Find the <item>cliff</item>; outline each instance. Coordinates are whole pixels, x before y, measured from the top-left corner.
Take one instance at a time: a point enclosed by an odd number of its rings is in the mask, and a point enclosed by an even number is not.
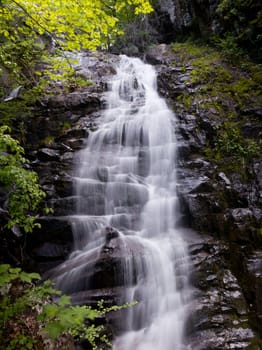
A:
[[[175,113],[174,133],[177,139],[178,185],[177,190],[182,214],[178,224],[188,238],[192,262],[191,280],[196,292],[188,324],[188,339],[191,344],[202,344],[201,349],[233,348],[250,349],[259,349],[261,326],[261,257],[261,157],[260,146],[261,120],[261,95],[257,67],[251,64],[242,68],[228,64],[215,49],[188,44],[160,45],[147,51],[146,59],[155,65],[158,72],[158,89]],[[108,78],[114,74],[114,65],[118,58],[112,55],[85,55],[85,69],[89,69],[94,83],[86,89],[50,97],[43,102],[28,136],[35,150],[29,152],[35,170],[39,173],[42,185],[48,194],[48,203],[54,210],[54,216],[41,218],[42,229],[35,233],[28,243],[28,251],[38,271],[45,272],[65,259],[73,246],[72,226],[68,215],[74,214],[75,202],[73,187],[74,152],[83,147],[88,133],[99,127],[99,112],[103,105],[103,92],[106,88]],[[96,263],[96,269],[88,271],[88,278],[92,280],[92,288],[74,296],[75,302],[93,303],[101,297],[110,304],[118,301],[121,293],[121,284],[117,275],[122,257],[118,255],[119,243],[117,234],[110,237],[104,249],[104,254]],[[39,138],[45,143],[43,148],[38,146]],[[115,324],[115,320],[110,319],[106,322]],[[113,326],[114,332],[118,332],[118,326]]]

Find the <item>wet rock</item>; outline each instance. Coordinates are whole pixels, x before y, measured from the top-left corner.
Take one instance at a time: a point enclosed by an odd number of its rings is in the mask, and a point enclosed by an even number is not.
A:
[[[262,110],[261,106],[248,106],[243,109],[243,113],[245,113],[245,114],[254,116],[254,115],[258,117],[259,119],[262,115]]]
[[[230,226],[231,230],[229,237],[233,240],[238,240],[251,242],[255,239],[259,243],[259,237],[256,238],[256,233],[260,224],[262,216],[262,212],[259,208],[254,209],[244,208],[236,208],[234,209],[228,209],[226,212],[225,218]]]
[[[119,237],[119,232],[113,228],[111,227],[106,227],[106,241],[108,244],[111,239]]]
[[[106,239],[104,245],[89,251],[75,251],[68,260],[54,269],[47,272],[45,277],[54,279],[58,281],[61,275],[64,279],[69,272],[72,283],[63,286],[63,290],[67,293],[72,294],[88,290],[113,288],[117,287],[130,286],[136,283],[138,277],[137,266],[134,264],[131,272],[130,268],[130,260],[136,261],[135,256],[143,259],[144,249],[143,245],[139,240],[132,237],[125,237],[121,235],[116,231],[108,227],[105,231]],[[141,279],[141,267],[138,271]],[[130,274],[127,276],[127,271]]]
[[[259,239],[254,240],[261,218],[258,207],[258,185],[244,183],[239,175],[230,175],[226,172],[217,169],[212,160],[206,157],[205,150],[208,144],[214,142],[214,136],[219,120],[199,111],[199,106],[202,101],[196,101],[189,111],[177,112],[177,130],[179,166],[178,173],[178,195],[183,207],[184,222],[200,232],[209,232],[216,238],[222,238],[228,241],[251,244]],[[241,278],[241,273],[246,273],[246,262],[240,260],[241,253],[236,259],[239,268],[232,268],[234,257],[230,257],[232,247],[229,244],[211,240],[196,248],[198,252],[195,257],[195,267],[196,271],[192,273],[192,280],[196,281],[193,286],[201,293],[196,292],[196,300],[197,308],[194,317],[191,347],[198,350],[199,343],[203,345],[202,349],[247,349],[251,348],[257,337],[252,321],[254,310],[250,307],[247,290],[253,288],[244,288],[244,282]],[[187,84],[189,77],[187,68],[182,70],[178,67],[166,69],[162,67],[170,58],[166,52],[156,58],[155,64],[157,64],[159,89],[172,105],[181,94],[194,93],[194,89]],[[251,283],[256,285],[256,300],[260,300],[257,293],[260,289],[260,280]],[[141,163],[146,164],[146,157]],[[205,335],[202,342],[201,334]],[[110,247],[105,248],[110,252]],[[194,338],[198,340],[194,344]],[[259,310],[258,305],[255,310]]]
[[[228,267],[227,256],[231,249],[228,244],[204,236],[203,238],[199,237],[199,244],[197,240],[190,246],[191,255],[194,268],[192,271],[191,283],[198,289],[200,293],[195,294],[191,308],[193,311],[188,321],[188,335],[191,346],[195,349],[251,349],[254,342],[256,342],[257,336],[252,329],[249,318],[250,312],[251,311],[243,293],[242,288],[237,278]]]
[[[248,274],[247,283],[246,285],[248,290],[250,302],[254,305],[255,309],[257,312],[257,316],[261,321],[262,319],[262,252],[260,251],[256,251],[252,253],[252,255],[248,257],[246,261],[247,263],[247,270]]]
[[[100,206],[100,204],[102,208],[101,210],[101,214],[105,213],[103,209],[104,205],[104,198],[100,196],[101,197],[95,197],[85,198],[73,195],[73,196],[66,197],[54,199],[50,200],[50,204],[56,216],[73,215],[76,211],[77,207],[79,210],[77,211],[81,214],[86,212],[86,208],[90,208],[88,212],[89,216],[93,214],[93,209],[94,205]]]
[[[228,178],[223,172],[219,172],[218,176],[225,182],[226,186],[231,186],[231,182]]]
[[[250,329],[240,328],[230,328],[223,331],[217,332],[214,330],[202,331],[199,335],[192,340],[192,345],[195,349],[200,350],[223,349],[227,350],[232,349],[238,349],[245,350],[251,349],[252,344],[251,341],[254,337],[254,333]]]
[[[21,93],[22,86],[17,86],[19,87],[14,88],[7,97],[6,96],[3,100],[3,102],[13,101],[12,100],[20,98],[19,97],[19,96]]]
[[[72,110],[76,111],[78,109],[82,109],[86,113],[90,113],[95,110],[101,107],[101,101],[100,94],[93,92],[94,93],[88,92],[74,92],[67,95],[59,95],[50,97],[47,103],[48,108],[57,112],[58,110],[63,111],[68,110]]]
[[[212,144],[216,129],[220,119],[209,117],[201,114],[201,111],[195,110],[194,115],[186,112],[185,107],[180,106],[177,113],[176,133],[178,142],[177,154],[178,158],[178,195],[180,200],[182,212],[184,216],[183,222],[200,231],[205,232],[211,232],[217,237],[223,237],[234,240],[245,240],[253,243],[254,239],[259,241],[259,229],[261,198],[261,174],[259,165],[259,161],[254,160],[254,163],[249,165],[247,172],[249,177],[255,179],[248,182],[243,181],[243,176],[234,172],[227,174],[206,157],[205,151],[207,143]],[[163,81],[168,75],[168,82],[183,80],[185,75],[178,71],[171,70],[167,74],[167,68],[159,68],[159,76],[163,75]],[[164,88],[169,92],[169,87],[167,84]]]
[[[52,268],[60,264],[65,260],[72,249],[73,241],[73,236],[71,224],[68,218],[47,217],[43,217],[38,220],[42,227],[37,229],[34,235],[28,240],[26,248],[27,253],[31,258],[34,266],[34,270],[40,272],[38,273],[43,273]]]
[[[183,141],[179,141],[177,144],[177,154],[180,160],[182,159],[185,160],[189,160],[191,155],[191,148],[189,144],[189,143]]]
[[[67,145],[68,146],[75,151],[82,149],[84,144],[84,139],[79,139],[75,138],[77,139],[67,139],[65,142]]]
[[[63,132],[63,135],[59,136],[57,140],[58,142],[69,139],[74,138],[78,139],[79,138],[84,138],[88,136],[86,130],[84,128],[74,127],[76,128],[71,128]]]
[[[61,177],[57,177],[54,182],[55,190],[58,196],[61,197],[69,197],[73,195],[73,193],[74,181],[72,177],[67,174],[62,175],[61,173],[60,176]],[[70,153],[70,160],[72,160],[73,154]]]
[[[73,161],[74,159],[74,154],[75,153],[71,152],[73,149],[76,149],[76,146],[75,148],[73,147],[68,149],[70,149],[70,151],[70,152],[67,152],[63,154],[60,158],[60,161],[64,163],[68,163],[69,161],[70,165]]]
[[[168,45],[164,44],[159,44],[161,45],[156,45],[148,49],[145,55],[145,57],[148,63],[153,65],[167,63],[169,60],[170,56],[169,51],[170,53],[170,49]]]
[[[37,153],[38,158],[42,161],[47,161],[58,160],[60,155],[59,154],[58,152],[52,149],[48,148],[41,148]]]
[[[158,84],[158,90],[160,94],[169,100],[173,99],[174,100],[179,96],[188,93],[189,91],[185,83],[189,75],[184,74],[182,73],[180,68],[162,65],[158,67],[157,66],[158,73],[159,72],[157,80]]]
[[[58,244],[45,242],[43,245],[38,248],[35,248],[33,251],[33,255],[38,257],[38,259],[61,259],[68,255],[69,251],[69,246],[65,244]]]
[[[70,223],[60,217],[75,213],[76,199],[72,197],[74,182],[72,176],[76,151],[83,148],[89,132],[97,128],[97,120],[101,114],[100,109],[104,106],[103,94],[107,86],[107,79],[116,73],[114,66],[118,59],[118,56],[84,52],[77,57],[79,64],[75,67],[78,74],[93,82],[85,87],[79,87],[68,93],[61,88],[57,88],[58,93],[43,99],[35,108],[34,112],[36,116],[32,122],[27,137],[32,146],[28,151],[32,164],[33,169],[39,174],[41,186],[47,192],[46,205],[54,209],[53,217],[40,219],[42,227],[40,231],[41,239],[31,239],[28,247],[28,251],[35,261],[38,270],[44,271],[64,260],[72,247],[72,229]],[[104,213],[104,199],[100,195],[92,198],[82,199],[80,210],[88,205],[92,214],[92,209],[95,204],[101,206],[101,213]]]

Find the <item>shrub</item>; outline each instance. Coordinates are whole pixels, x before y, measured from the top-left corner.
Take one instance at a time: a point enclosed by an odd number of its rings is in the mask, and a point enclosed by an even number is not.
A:
[[[0,349],[4,348],[7,350],[23,350],[30,349],[34,350],[47,349],[44,345],[44,341],[47,337],[55,344],[56,340],[64,333],[68,336],[87,340],[93,349],[97,349],[97,341],[110,345],[109,339],[103,334],[104,328],[102,325],[95,326],[95,319],[102,316],[106,313],[124,308],[131,305],[114,306],[105,308],[102,301],[98,302],[97,308],[93,309],[89,306],[72,306],[70,298],[54,288],[51,281],[46,281],[40,285],[36,285],[35,281],[40,280],[40,276],[36,273],[27,273],[18,268],[12,268],[9,264],[0,265]],[[52,301],[55,295],[60,297],[57,302]]]

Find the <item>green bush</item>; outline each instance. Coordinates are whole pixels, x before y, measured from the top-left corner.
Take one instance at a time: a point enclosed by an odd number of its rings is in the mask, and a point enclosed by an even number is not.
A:
[[[35,226],[39,226],[36,221],[37,217],[37,211],[46,195],[38,183],[38,177],[35,172],[25,167],[28,163],[27,159],[24,156],[24,149],[20,145],[18,141],[11,137],[10,133],[11,129],[6,126],[0,126],[0,183],[6,189],[6,193],[9,217],[8,226],[10,228],[17,225],[26,232],[32,232]]]
[[[104,343],[110,346],[109,340],[104,333],[104,327],[95,325],[95,319],[111,311],[115,311],[130,306],[129,303],[121,306],[103,307],[103,301],[99,302],[96,309],[93,309],[89,306],[72,306],[70,298],[54,288],[51,281],[46,281],[40,285],[36,285],[35,281],[40,280],[40,276],[36,273],[27,273],[18,268],[12,268],[9,264],[0,265],[0,348],[8,350],[25,350],[30,349],[34,350],[45,349],[44,340],[48,337],[54,344],[61,334],[65,334],[70,337],[87,340],[93,349],[97,349],[97,343]],[[55,295],[60,297],[57,302],[52,301]]]
[[[244,162],[248,162],[251,159],[260,155],[260,146],[258,142],[252,139],[245,138],[241,135],[241,131],[239,127],[236,122],[230,121],[225,121],[221,126],[216,129],[216,135],[214,147],[210,155],[215,159],[219,161],[224,159],[226,157],[231,158],[231,162],[230,164],[234,167]]]
[[[245,53],[245,52],[239,45],[235,36],[230,33],[226,33],[223,38],[218,38],[216,43],[217,47],[221,49],[221,52],[224,57],[229,61],[233,63],[239,63],[239,62],[243,57]]]

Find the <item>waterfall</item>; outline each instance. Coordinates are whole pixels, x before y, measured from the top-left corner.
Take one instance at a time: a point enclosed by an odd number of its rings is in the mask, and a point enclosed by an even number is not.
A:
[[[156,74],[152,66],[144,63],[139,59],[121,56],[117,71],[105,96],[107,105],[101,116],[98,129],[90,134],[86,146],[78,155],[75,182],[77,202],[76,215],[71,217],[75,236],[75,248],[68,261],[57,268],[56,281],[58,286],[68,293],[83,289],[83,284],[88,289],[88,279],[84,279],[87,270],[92,270],[106,243],[106,232],[119,231],[119,249],[123,251],[121,263],[122,282],[125,291],[122,297],[123,302],[135,300],[139,303],[127,311],[127,318],[123,320],[125,331],[114,340],[113,350],[180,350],[185,349],[183,334],[186,316],[186,309],[190,294],[188,282],[188,262],[187,245],[176,226],[178,219],[178,202],[176,194],[176,142],[174,134],[175,116],[167,106],[165,102],[157,93]]]

